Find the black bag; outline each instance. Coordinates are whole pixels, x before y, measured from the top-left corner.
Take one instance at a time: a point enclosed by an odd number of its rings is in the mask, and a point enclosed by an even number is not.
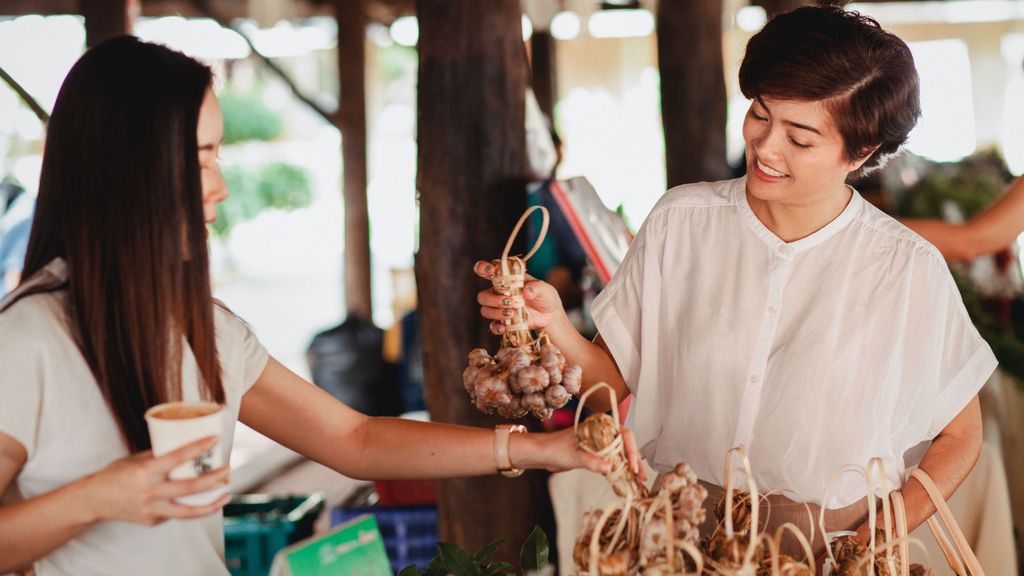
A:
[[[404,411],[403,404],[397,381],[395,366],[384,361],[382,355],[383,331],[370,322],[351,315],[341,324],[316,335],[309,347],[307,356],[314,383],[347,405],[362,413],[373,416],[398,416]]]

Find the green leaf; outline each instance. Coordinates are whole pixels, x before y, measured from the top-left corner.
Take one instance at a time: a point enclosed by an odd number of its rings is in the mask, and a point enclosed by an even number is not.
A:
[[[538,570],[548,565],[549,561],[549,542],[547,536],[539,526],[536,525],[524,544],[521,551],[521,568],[525,572]]]
[[[497,551],[500,546],[504,541],[500,539],[491,542],[479,549],[474,556],[475,562],[482,563],[490,555]]]
[[[472,556],[465,550],[453,544],[447,543],[438,543],[441,554],[441,560],[448,572],[453,576],[481,576],[478,568]]]
[[[402,569],[398,574],[398,576],[421,576],[415,564],[410,564]]]
[[[483,571],[481,576],[491,576],[515,574],[513,565],[507,562],[501,562],[488,565]]]
[[[427,570],[422,576],[445,576],[445,569],[440,557],[439,556],[432,559],[428,566]]]

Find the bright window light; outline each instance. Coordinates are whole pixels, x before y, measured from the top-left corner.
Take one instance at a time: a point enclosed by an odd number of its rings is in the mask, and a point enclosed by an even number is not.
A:
[[[390,33],[395,42],[402,46],[413,47],[417,44],[419,35],[418,24],[418,20],[414,17],[402,17],[395,20],[390,27]]]
[[[1011,33],[1002,38],[1002,54],[1008,70],[1004,102],[1002,144],[1002,151],[1010,171],[1016,175],[1024,174],[1024,111],[1020,104],[1024,99],[1024,71],[1021,66],[1024,61],[1024,33]]]
[[[250,49],[243,38],[234,31],[227,29],[210,19],[190,19],[175,16],[157,18],[137,19],[133,26],[133,33],[141,39],[170,47],[201,60],[239,59],[247,57],[250,53]]]
[[[938,1],[852,3],[845,6],[846,10],[857,11],[876,18],[882,25],[932,23],[972,23],[1008,21],[1024,17],[1024,3],[1016,0],[960,0]]]
[[[521,19],[522,23],[522,37],[524,42],[528,41],[532,37],[533,31],[533,27],[532,23],[527,15],[523,14]]]
[[[649,10],[640,9],[638,10],[607,10],[594,13],[588,21],[588,29],[591,35],[598,38],[611,38],[644,37],[653,33],[655,29],[655,17]]]
[[[576,13],[569,11],[565,11],[557,14],[553,17],[550,26],[550,30],[553,37],[559,40],[570,40],[575,38],[579,35],[581,27],[580,19]]]
[[[950,162],[962,159],[975,151],[976,143],[972,89],[971,68],[966,44],[960,39],[939,40],[909,43],[920,78],[922,117],[910,135],[907,147],[911,152],[938,162]]]
[[[757,6],[746,6],[739,9],[736,14],[735,19],[736,26],[742,30],[748,32],[754,32],[759,30],[764,26],[767,21],[767,14],[763,7]]]

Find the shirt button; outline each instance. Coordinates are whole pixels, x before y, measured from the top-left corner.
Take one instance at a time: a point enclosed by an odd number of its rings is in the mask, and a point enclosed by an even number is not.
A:
[[[752,375],[750,378],[750,382],[754,384],[758,383],[760,381],[760,377],[757,375]]]
[[[776,307],[774,306],[769,305],[767,308],[767,313],[770,315],[775,315],[777,311]]]

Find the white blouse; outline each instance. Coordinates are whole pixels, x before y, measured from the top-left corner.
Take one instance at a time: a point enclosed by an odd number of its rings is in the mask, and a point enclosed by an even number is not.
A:
[[[760,489],[780,491],[795,500],[820,503],[832,474],[848,464],[865,465],[871,457],[883,457],[892,486],[901,486],[905,452],[935,437],[973,398],[996,366],[996,359],[969,319],[947,265],[933,246],[853,192],[851,202],[835,220],[806,238],[786,244],[762,224],[748,206],[744,179],[681,186],[668,191],[649,215],[612,281],[594,302],[593,317],[634,396],[628,419],[643,454],[657,471],[666,471],[679,462],[688,462],[702,479],[722,486],[726,452],[735,445],[746,446]],[[863,478],[848,473],[839,477],[825,506],[835,509],[851,504],[867,494]]]
[[[21,443],[29,458],[4,496],[4,503],[32,499],[99,470],[129,454],[112,413],[71,334],[65,313],[68,294],[66,290],[38,293],[13,301],[31,287],[58,288],[67,278],[66,262],[56,259],[22,285],[0,305],[0,432]],[[219,512],[193,520],[170,520],[152,527],[121,521],[106,521],[93,525],[35,563],[37,576],[129,574],[163,576],[188,574],[228,576],[224,561],[223,515]],[[255,382],[268,362],[268,353],[245,323],[220,305],[214,305],[214,329],[227,406],[232,416],[224,432],[224,442],[230,448],[242,397]],[[198,366],[187,344],[183,349],[182,388],[183,400],[200,400]]]

